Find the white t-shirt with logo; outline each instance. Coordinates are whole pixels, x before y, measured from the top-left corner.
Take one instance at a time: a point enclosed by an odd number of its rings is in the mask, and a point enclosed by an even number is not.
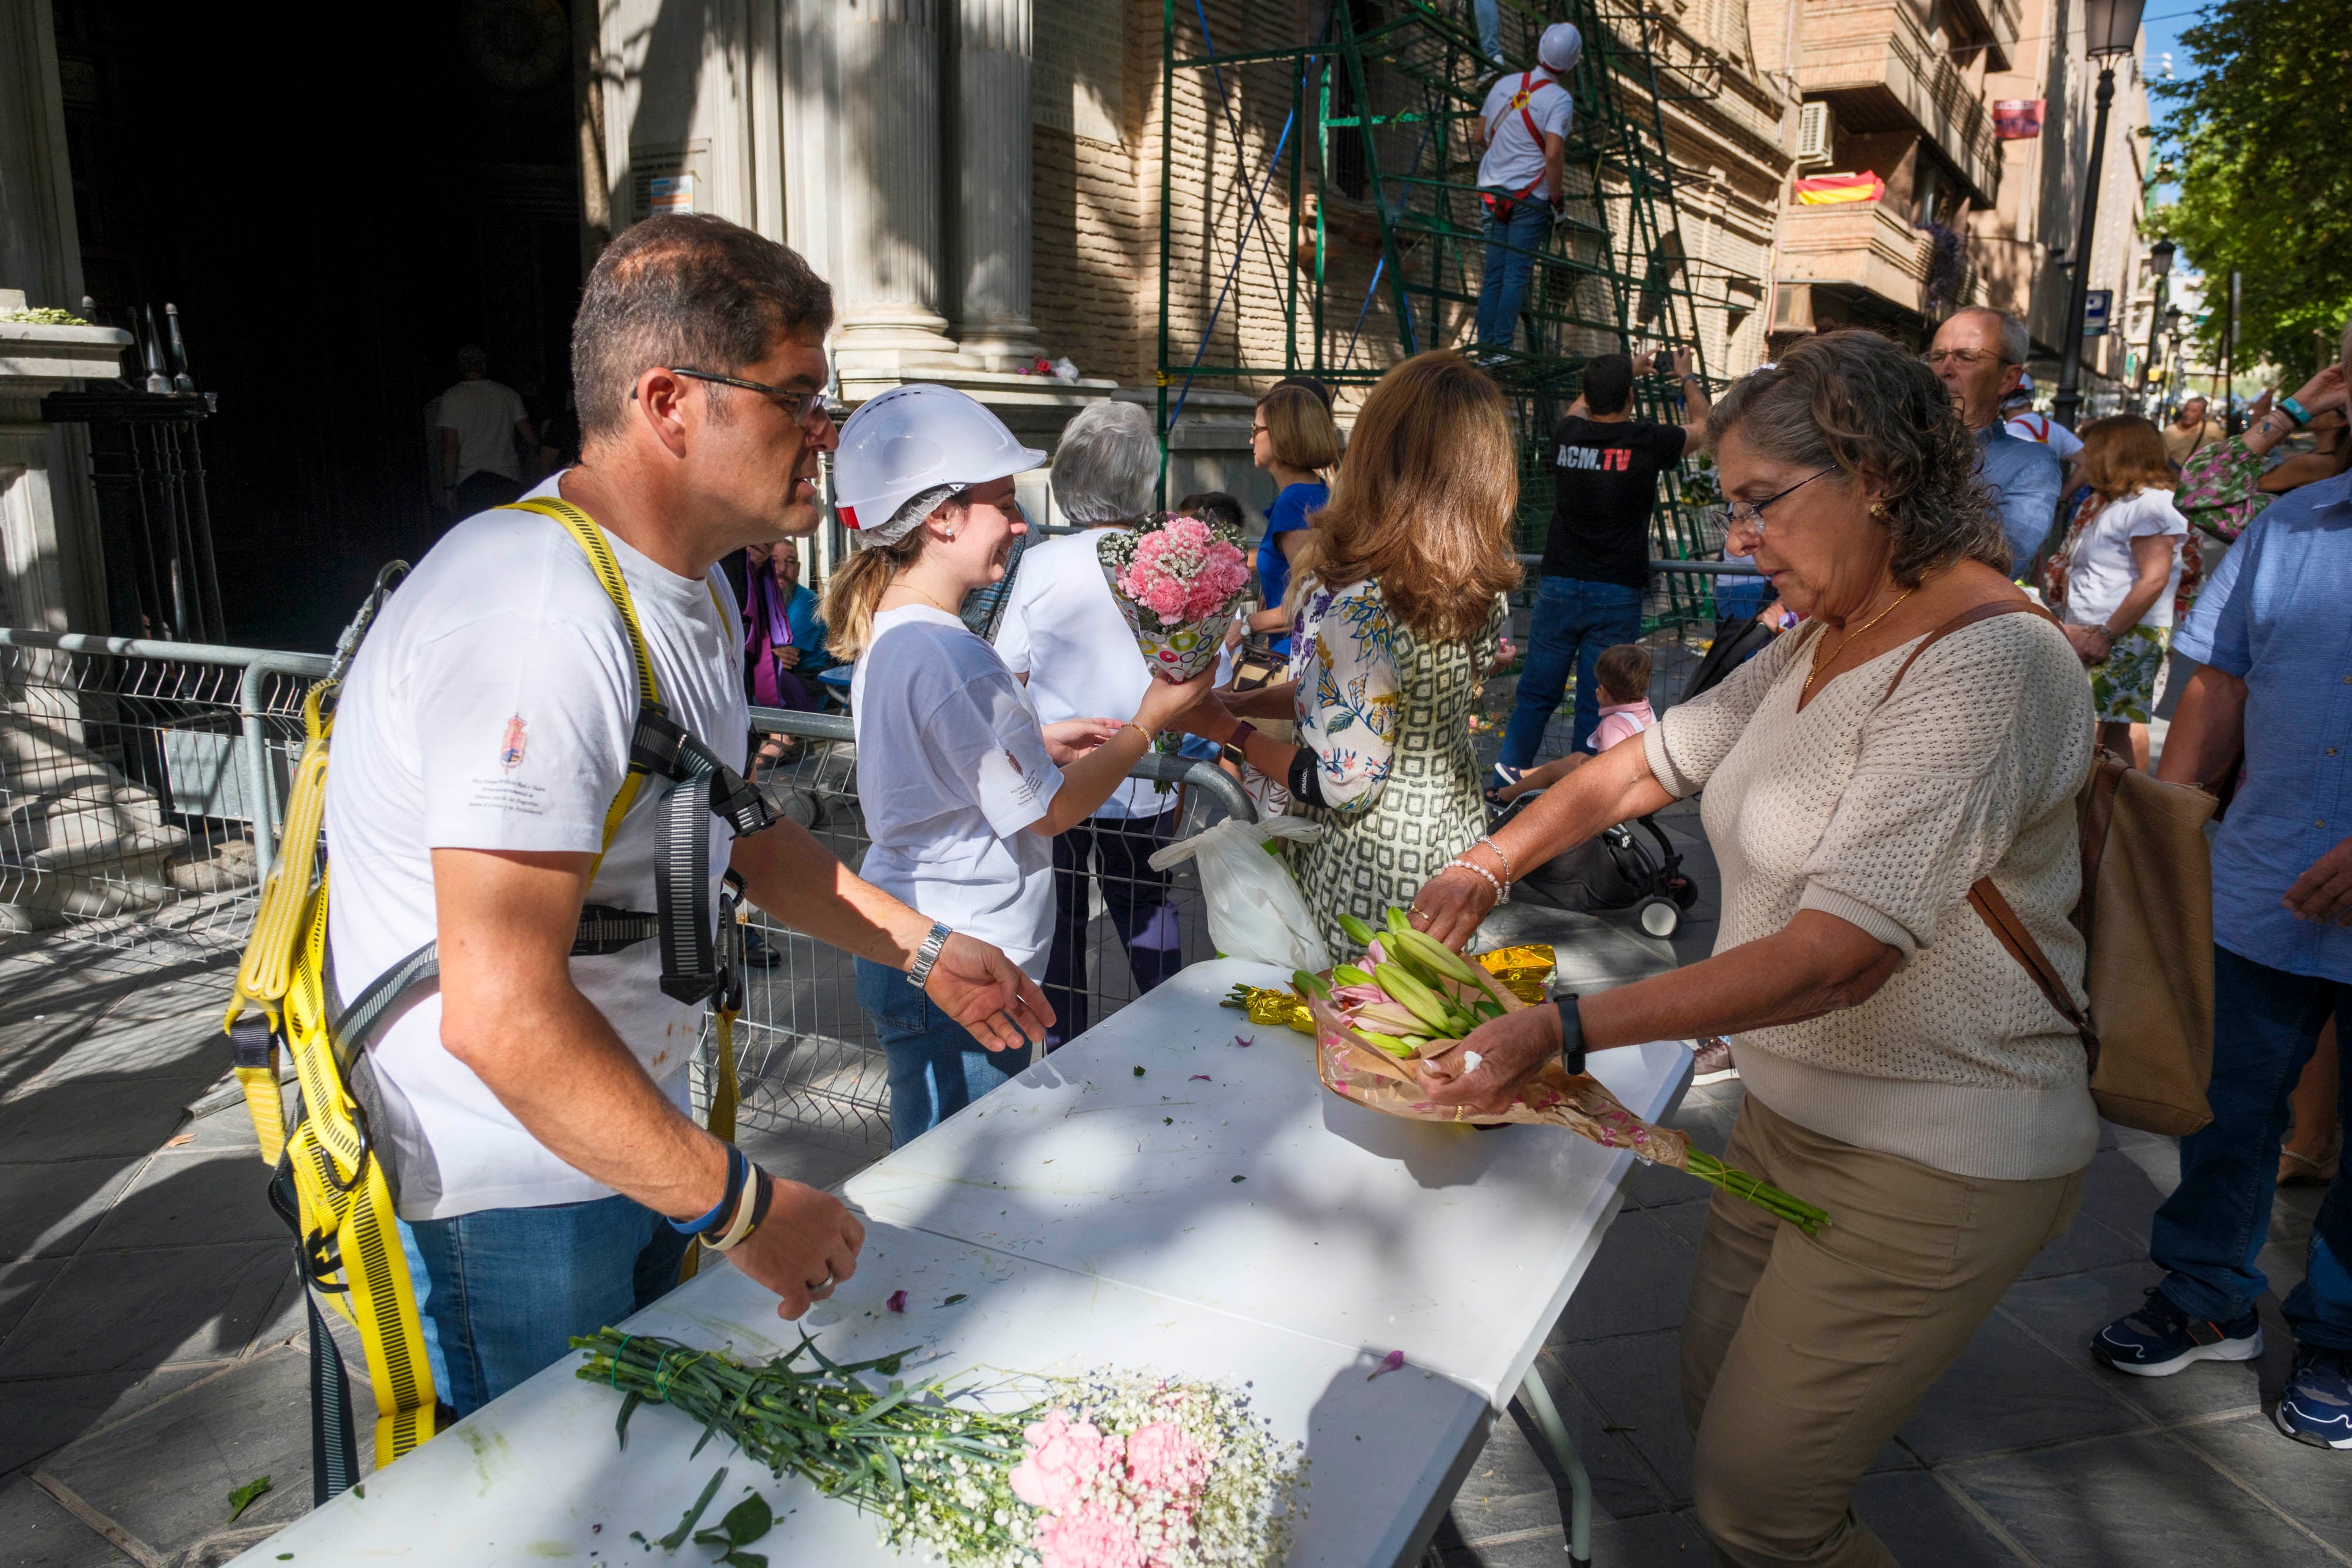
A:
[[[1138,711],[1153,678],[1104,574],[1097,551],[1098,541],[1113,529],[1094,529],[1035,543],[1025,552],[997,631],[994,648],[1015,675],[1026,674],[1028,695],[1042,724],[1097,716],[1124,723]],[[1111,818],[1153,817],[1174,808],[1174,793],[1160,794],[1148,779],[1121,784],[1094,815]]]
[[[2063,463],[2081,451],[2084,444],[2081,438],[2049,416],[2029,411],[2007,418],[2005,426],[2009,433],[2021,438],[2049,445]]]
[[[2188,523],[2175,507],[2171,489],[2149,488],[2106,505],[2083,528],[2068,562],[2064,620],[2072,625],[2105,624],[2127,596],[2138,575],[2132,548],[2134,540],[2147,536],[2185,536]],[[2137,624],[2163,628],[2173,624],[2174,603],[2182,570],[2179,550],[2175,544],[2168,583]]]
[[[958,931],[995,945],[1034,978],[1042,977],[1055,918],[1051,840],[1028,829],[1046,813],[1063,778],[1046,753],[1041,724],[1026,691],[991,646],[942,610],[919,604],[877,613],[868,646],[854,665],[852,690],[858,793],[871,842],[859,871],[866,881]]]
[[[639,696],[625,626],[571,534],[552,518],[500,508],[462,521],[426,555],[371,629],[341,689],[327,786],[326,831],[331,869],[330,943],[337,989],[346,1005],[376,977],[437,934],[430,852],[433,848],[596,852],[607,808],[622,786]],[[612,1196],[538,1143],[440,1040],[441,997],[436,991],[383,1029],[371,1052],[391,1124],[375,1132],[390,1147],[404,1219],[441,1218],[491,1207],[541,1207]],[[733,768],[744,767],[748,730],[734,599],[719,568],[700,580],[674,575],[609,533],[669,712]],[[701,1007],[675,1003],[659,990],[659,942],[648,939],[617,955],[571,959],[572,978],[662,1090],[684,1109]],[[654,913],[658,808],[672,786],[648,778],[598,868],[587,903]],[[732,844],[727,823],[711,818],[709,873],[714,908]],[[559,475],[531,493],[555,495]]]
[[[489,380],[467,380],[447,388],[439,401],[438,428],[456,432],[459,437],[457,484],[478,472],[488,472],[519,482],[522,473],[517,456],[518,423],[530,416],[520,398],[511,388]]]
[[[1507,71],[1490,89],[1481,111],[1490,141],[1478,169],[1479,186],[1515,193],[1534,184],[1533,196],[1551,200],[1541,139],[1529,135],[1526,118],[1532,118],[1538,133],[1567,137],[1574,120],[1573,97],[1539,68],[1526,78],[1526,116],[1510,103],[1521,89],[1522,73]]]

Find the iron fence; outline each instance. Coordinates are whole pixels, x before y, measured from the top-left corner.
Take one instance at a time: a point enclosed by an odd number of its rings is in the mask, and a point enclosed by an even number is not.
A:
[[[277,850],[276,831],[302,739],[301,698],[331,664],[326,655],[0,629],[0,929],[44,933],[144,961],[227,960],[243,946]],[[744,1128],[820,1130],[887,1144],[887,1070],[868,1019],[856,1002],[852,959],[751,910],[760,955],[734,1033]],[[1143,980],[1211,956],[1197,879],[1187,864],[1163,876],[1137,863],[1151,846],[1255,808],[1234,781],[1206,761],[1147,753],[1132,774],[1166,789],[1166,808],[1132,844],[1091,841],[1086,875],[1073,863],[1056,874],[1072,911],[1067,951],[1076,963],[1054,998],[1066,1021],[1097,1020],[1139,995]],[[854,731],[845,716],[753,709],[753,730],[783,740],[789,755],[760,776],[771,800],[855,871],[869,843],[856,794]],[[707,1023],[696,1092],[703,1095],[714,1035]]]

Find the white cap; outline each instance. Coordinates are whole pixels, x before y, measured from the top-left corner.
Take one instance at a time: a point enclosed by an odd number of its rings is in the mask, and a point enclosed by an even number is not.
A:
[[[844,424],[834,463],[835,510],[860,547],[892,543],[910,530],[919,518],[893,519],[906,503],[934,489],[968,487],[1042,466],[1049,460],[1047,453],[1023,445],[995,415],[965,393],[945,386],[918,382],[895,388],[862,404]]]
[[[1572,24],[1563,22],[1549,26],[1541,36],[1537,57],[1542,67],[1556,76],[1563,76],[1574,69],[1580,58],[1583,44],[1580,30]]]

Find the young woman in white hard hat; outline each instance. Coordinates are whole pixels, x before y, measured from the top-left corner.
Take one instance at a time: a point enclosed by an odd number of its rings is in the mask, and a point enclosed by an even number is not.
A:
[[[833,576],[824,605],[831,648],[856,662],[852,681],[858,790],[871,843],[860,874],[901,897],[919,892],[942,925],[995,942],[1034,978],[1043,973],[1055,919],[1051,841],[1100,809],[1168,720],[1208,690],[1211,674],[1181,686],[1155,680],[1130,722],[1086,717],[1042,726],[1023,685],[957,614],[966,595],[1003,579],[1005,559],[1027,526],[1014,497],[1013,476],[1045,464],[1047,454],[1024,446],[979,402],[947,387],[921,384],[898,387],[863,405],[843,428],[835,467],[837,508],[857,550]],[[898,970],[860,961],[856,989],[888,1056],[893,1142],[902,1145],[1026,1065],[1017,1052],[992,1057]]]

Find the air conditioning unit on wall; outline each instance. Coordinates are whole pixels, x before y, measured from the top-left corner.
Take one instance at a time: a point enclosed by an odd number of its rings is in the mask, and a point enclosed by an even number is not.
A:
[[[1800,167],[1824,166],[1832,162],[1834,125],[1832,106],[1828,101],[1808,101],[1801,106],[1797,162]]]

